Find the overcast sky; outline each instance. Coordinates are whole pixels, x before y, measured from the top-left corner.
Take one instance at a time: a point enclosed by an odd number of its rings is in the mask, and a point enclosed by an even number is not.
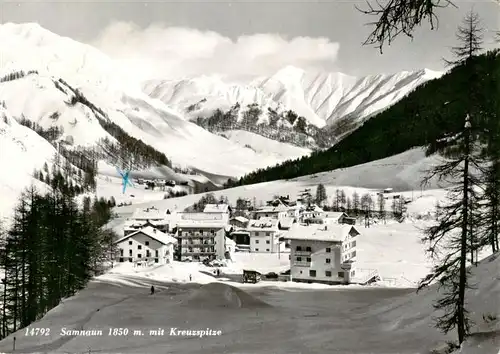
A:
[[[381,54],[376,48],[361,45],[371,29],[366,24],[374,19],[358,12],[354,7],[355,1],[240,1],[157,1],[153,2],[101,1],[55,1],[7,2],[0,0],[0,14],[2,22],[36,22],[53,32],[96,46],[113,58],[140,68],[149,68],[149,75],[164,77],[196,74],[262,75],[269,74],[286,65],[293,65],[304,68],[337,71],[356,76],[427,68],[442,71],[442,57],[448,56],[450,46],[455,44],[454,33],[464,15],[473,6],[482,18],[487,46],[493,46],[493,31],[500,29],[500,6],[492,0],[472,1],[457,1],[458,9],[452,8],[441,10],[440,25],[438,31],[430,31],[427,25],[417,31],[413,43],[408,37],[401,37]]]

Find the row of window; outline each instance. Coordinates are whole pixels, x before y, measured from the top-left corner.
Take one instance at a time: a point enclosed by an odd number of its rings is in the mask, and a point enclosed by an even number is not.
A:
[[[120,257],[119,260],[119,262],[124,262],[124,258],[122,257]],[[155,263],[159,263],[159,259],[158,258],[154,258]],[[133,258],[129,257],[131,258],[128,258],[129,263],[130,262],[133,262]],[[148,258],[146,258],[143,260],[147,262],[148,260]],[[139,256],[138,258],[140,258]]]
[[[151,257],[151,254],[149,250],[146,250],[146,257]],[[123,257],[124,255],[124,250],[122,249],[120,249],[120,256]],[[159,251],[157,250],[155,250],[155,257],[159,257]],[[133,252],[130,248],[129,250],[129,256],[132,256],[133,254]],[[142,256],[142,254],[138,254],[138,258],[141,258]],[[168,253],[168,249],[165,253],[166,256]]]
[[[259,248],[257,248],[256,247],[255,252],[259,252]],[[266,249],[266,252],[270,252],[270,249]]]
[[[296,249],[296,251],[299,251],[312,252],[312,248],[308,246],[307,246],[304,250],[302,246],[297,246]],[[331,253],[331,248],[329,247],[325,249],[326,254],[327,253]]]
[[[331,260],[330,258],[326,258],[325,261],[326,264],[331,264]],[[296,257],[296,261],[298,262],[302,262],[302,257]],[[308,257],[306,258],[306,262],[310,263],[312,258]]]
[[[266,244],[270,244],[270,240],[266,240]],[[259,240],[255,240],[255,243],[258,244],[259,244]]]
[[[266,235],[261,235],[264,236],[271,236],[271,232],[261,232]],[[259,236],[260,234],[261,233],[257,231],[256,233],[255,231],[255,236]],[[257,241],[256,243],[258,243]]]
[[[316,277],[317,275],[317,274],[316,270],[309,270],[309,276],[312,277]],[[341,272],[338,272],[337,276],[340,278],[344,278],[345,274],[342,270]],[[326,277],[330,277],[332,276],[332,272],[330,271],[325,271],[325,275]],[[355,272],[353,269],[351,272],[351,276],[354,276]]]
[[[145,241],[145,245],[148,246],[149,246],[149,241]],[[127,244],[131,245],[133,244],[132,240],[129,240],[129,243]],[[138,245],[138,249],[141,249],[141,245]]]

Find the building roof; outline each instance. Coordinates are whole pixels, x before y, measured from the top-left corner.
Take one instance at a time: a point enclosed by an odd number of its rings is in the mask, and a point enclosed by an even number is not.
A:
[[[309,240],[331,242],[343,242],[350,233],[353,228],[356,235],[360,233],[351,225],[334,225],[320,226],[316,225],[306,226],[300,224],[296,224],[284,235],[284,239],[293,240]]]
[[[290,217],[286,217],[279,220],[279,225],[280,223],[281,228],[289,228],[293,225],[294,219],[295,218]]]
[[[257,213],[273,213],[287,211],[288,209],[287,207],[281,204],[275,207],[271,206],[262,207],[255,211]]]
[[[323,218],[329,218],[334,219],[338,219],[342,216],[347,217],[349,216],[344,212],[326,212],[320,216]]]
[[[223,216],[220,212],[218,213],[193,212],[181,212],[183,213],[179,213],[179,222],[182,223],[186,221],[207,222],[215,222],[213,221],[221,222],[224,220]]]
[[[131,218],[131,219],[138,220],[159,219],[164,219],[166,216],[166,209],[165,211],[161,211],[154,207],[150,207],[152,208],[140,209],[140,208],[135,210]]]
[[[276,231],[278,228],[278,222],[280,222],[276,219],[268,218],[261,218],[257,220],[250,220],[248,225],[247,228],[248,231]]]
[[[313,204],[305,208],[305,211],[310,212],[324,212],[324,210],[317,205],[315,204]]]
[[[182,221],[177,224],[177,228],[181,229],[184,228],[193,228],[202,229],[207,228],[222,229],[226,229],[226,224],[222,222],[214,222],[216,221],[211,222],[207,222],[187,221]]]
[[[234,217],[230,220],[235,220],[240,222],[242,223],[246,223],[250,220],[242,216],[237,216],[235,217]]]
[[[143,228],[121,238],[115,242],[117,244],[122,242],[129,238],[139,234],[143,234],[161,243],[166,245],[169,244],[176,244],[177,240],[173,237],[150,226]]]
[[[203,212],[206,213],[229,213],[230,209],[230,208],[228,204],[224,204],[220,203],[222,204],[206,204],[204,209]]]

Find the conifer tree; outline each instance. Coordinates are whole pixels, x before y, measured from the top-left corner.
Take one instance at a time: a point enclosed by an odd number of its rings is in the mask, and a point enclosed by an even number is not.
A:
[[[316,192],[316,204],[320,206],[323,203],[327,200],[326,188],[325,187],[323,184],[319,184],[317,187]]]
[[[482,49],[483,41],[483,34],[484,30],[481,26],[481,22],[478,14],[471,9],[469,13],[464,18],[461,26],[458,27],[456,35],[459,45],[452,47],[452,52],[455,58],[451,60],[444,60],[447,65],[453,66],[462,64],[479,54]]]
[[[470,216],[471,210],[477,209],[480,198],[477,191],[480,182],[473,170],[480,171],[482,162],[477,153],[477,136],[472,129],[470,117],[466,116],[463,130],[458,134],[446,136],[435,145],[429,148],[428,153],[439,153],[445,160],[430,170],[423,183],[427,183],[433,178],[446,181],[451,185],[448,189],[447,203],[439,207],[437,214],[437,225],[427,228],[423,240],[428,245],[427,252],[436,262],[431,275],[421,281],[419,285],[419,290],[427,286],[434,280],[438,280],[443,296],[435,303],[435,308],[445,312],[436,319],[436,327],[446,333],[456,327],[458,334],[458,340],[461,345],[471,330],[465,298],[466,290],[468,286],[467,254],[471,248],[468,240]]]

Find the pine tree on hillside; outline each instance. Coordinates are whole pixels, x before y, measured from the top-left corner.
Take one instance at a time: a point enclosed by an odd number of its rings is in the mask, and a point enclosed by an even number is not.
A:
[[[468,238],[470,217],[471,210],[477,209],[480,198],[477,192],[480,182],[473,170],[480,171],[482,162],[477,155],[477,135],[473,133],[470,117],[466,116],[464,127],[460,134],[443,138],[437,151],[429,150],[428,153],[437,152],[446,159],[430,171],[422,183],[426,183],[433,178],[446,181],[452,186],[448,190],[447,203],[439,207],[437,215],[438,225],[426,228],[423,240],[428,246],[427,253],[436,261],[432,274],[420,282],[419,290],[427,286],[434,280],[438,280],[442,295],[434,307],[445,312],[436,321],[436,327],[446,333],[457,327],[459,344],[463,342],[470,332],[470,323],[467,310],[465,306],[465,293],[468,286],[467,254],[471,249]]]
[[[386,201],[384,196],[381,192],[378,196],[378,208],[379,216],[382,220],[383,218],[384,223],[386,222],[385,211],[385,207]]]
[[[360,198],[359,194],[355,191],[353,194],[352,199],[352,207],[355,214],[356,215],[359,213],[360,209]]]
[[[317,205],[321,206],[327,199],[326,189],[324,185],[323,184],[319,184],[317,187],[316,192],[316,201],[315,201]]]
[[[484,29],[481,26],[481,22],[478,14],[471,9],[469,13],[464,17],[462,25],[458,27],[456,35],[459,45],[451,48],[454,55],[455,59],[451,60],[444,60],[447,65],[453,66],[462,64],[478,54],[482,49]]]

